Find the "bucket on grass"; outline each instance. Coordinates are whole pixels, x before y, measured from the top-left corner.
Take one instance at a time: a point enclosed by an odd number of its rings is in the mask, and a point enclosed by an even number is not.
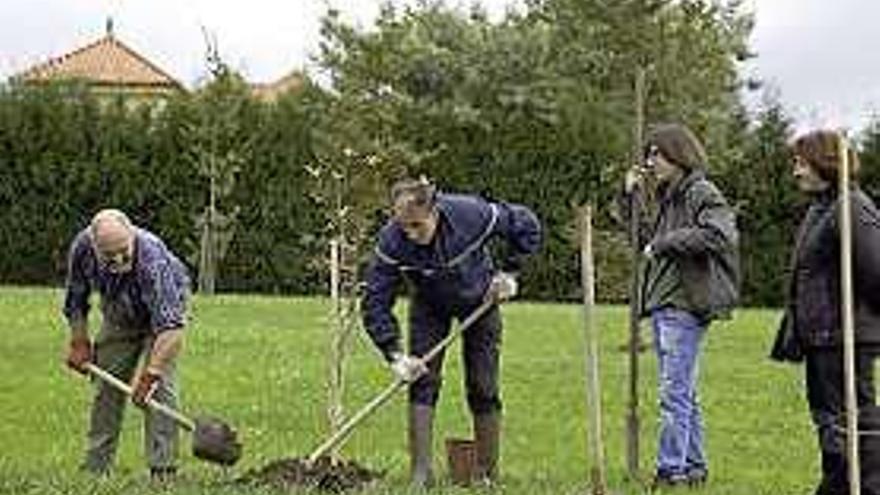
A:
[[[458,438],[447,438],[445,441],[449,470],[453,482],[458,485],[465,486],[472,484],[476,473],[476,449],[474,440]]]

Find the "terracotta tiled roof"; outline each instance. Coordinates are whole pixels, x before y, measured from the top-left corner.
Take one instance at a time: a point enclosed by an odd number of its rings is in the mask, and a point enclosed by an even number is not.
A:
[[[287,92],[296,90],[302,87],[305,81],[303,74],[298,71],[294,71],[274,82],[270,83],[262,83],[252,84],[252,92],[254,96],[261,99],[270,101],[275,99],[282,94]]]
[[[19,74],[16,78],[26,82],[41,82],[60,79],[82,79],[94,84],[119,86],[152,87],[158,89],[182,89],[182,85],[172,77],[145,58],[124,44],[111,33],[98,40],[79,49],[35,66]]]

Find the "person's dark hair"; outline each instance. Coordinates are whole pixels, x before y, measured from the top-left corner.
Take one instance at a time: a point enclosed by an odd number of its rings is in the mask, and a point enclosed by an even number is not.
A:
[[[840,149],[841,135],[835,131],[819,129],[805,134],[795,139],[790,148],[793,155],[801,158],[824,180],[832,182],[837,180],[841,157]],[[850,146],[847,153],[849,161],[850,176],[855,178],[860,168],[857,152]]]
[[[646,156],[653,150],[658,150],[668,161],[685,170],[699,169],[705,167],[707,159],[705,151],[700,141],[690,129],[684,125],[676,123],[663,123],[654,125],[650,128],[645,141],[644,152]]]
[[[432,207],[436,200],[436,188],[434,184],[423,175],[416,179],[408,178],[397,181],[391,188],[391,200],[392,206],[397,205],[399,201],[404,201],[407,207]]]

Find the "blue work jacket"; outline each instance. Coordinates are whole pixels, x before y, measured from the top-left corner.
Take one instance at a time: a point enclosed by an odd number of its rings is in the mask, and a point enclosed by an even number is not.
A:
[[[486,243],[497,236],[507,242],[507,248],[499,269],[510,272],[518,272],[524,256],[536,252],[541,242],[541,226],[534,213],[523,205],[490,202],[475,196],[442,194],[437,197],[438,227],[430,244],[421,245],[409,240],[401,226],[392,219],[379,232],[377,245],[366,275],[366,290],[363,302],[364,324],[372,340],[387,358],[400,349],[400,332],[393,310],[398,283],[404,278],[410,283],[413,299],[420,304],[428,304],[440,313],[462,318],[482,301],[496,269]]]

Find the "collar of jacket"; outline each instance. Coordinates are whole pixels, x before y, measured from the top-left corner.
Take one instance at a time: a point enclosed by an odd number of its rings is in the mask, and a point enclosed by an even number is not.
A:
[[[810,194],[810,200],[812,203],[827,204],[833,202],[837,197],[838,193],[837,188],[832,185],[824,190],[815,192]]]
[[[706,173],[701,169],[694,169],[681,177],[678,181],[663,188],[660,195],[662,202],[667,202],[682,194],[695,182],[704,178]]]
[[[810,200],[812,202],[831,202],[837,200],[839,189],[837,183],[835,183],[823,190],[809,194]],[[850,184],[850,194],[860,192],[860,186],[854,182]]]
[[[487,203],[483,214],[475,214],[473,210],[454,206],[455,201],[461,202],[460,196],[439,194],[437,204],[438,221],[437,230],[430,244],[425,246],[417,246],[407,240],[399,227],[394,229],[400,242],[393,251],[386,251],[378,244],[373,252],[385,263],[398,266],[401,270],[422,270],[422,268],[410,263],[414,251],[421,249],[443,250],[440,257],[444,268],[451,268],[457,265],[482,248],[486,241],[493,233],[500,214],[497,205],[493,203]]]

